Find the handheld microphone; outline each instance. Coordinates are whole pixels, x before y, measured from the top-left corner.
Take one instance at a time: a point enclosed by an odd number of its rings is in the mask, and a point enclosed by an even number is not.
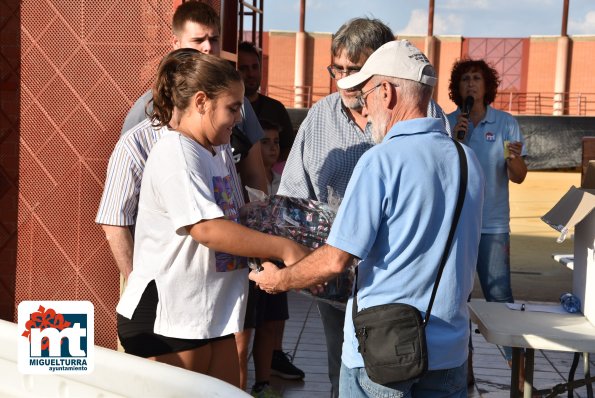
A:
[[[467,96],[464,101],[464,103],[462,109],[462,113],[464,117],[469,118],[470,112],[474,104],[474,98],[471,96]],[[466,132],[465,130],[459,130],[457,133],[457,138],[458,140],[462,140],[465,138]]]

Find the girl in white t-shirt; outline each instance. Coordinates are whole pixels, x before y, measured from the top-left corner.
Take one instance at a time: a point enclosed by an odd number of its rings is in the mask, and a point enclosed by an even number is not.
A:
[[[169,125],[172,131],[164,135],[152,149],[143,172],[136,226],[133,266],[126,289],[117,307],[119,337],[126,352],[207,374],[235,385],[239,384],[238,357],[233,333],[242,329],[248,283],[246,261],[242,256],[280,259],[291,265],[309,252],[305,248],[289,240],[257,232],[238,224],[238,209],[243,203],[229,143],[232,127],[240,121],[244,90],[240,75],[227,61],[189,49],[179,49],[166,56],[161,63],[153,92],[154,111],[151,119],[159,126]]]

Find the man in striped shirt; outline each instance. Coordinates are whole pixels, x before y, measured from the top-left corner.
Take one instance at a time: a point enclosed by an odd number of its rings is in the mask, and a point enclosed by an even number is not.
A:
[[[316,103],[308,113],[301,125],[288,158],[282,177],[278,194],[295,197],[312,199],[329,203],[329,187],[338,198],[342,198],[354,168],[360,157],[374,145],[370,125],[362,114],[362,109],[357,98],[361,91],[359,86],[331,94]],[[332,64],[327,68],[331,78],[337,80],[359,71],[370,55],[385,43],[394,40],[394,35],[388,26],[378,20],[365,18],[357,18],[346,22],[333,36],[331,46]],[[337,397],[339,392],[339,380],[345,311],[344,306],[335,306],[319,300],[318,306],[323,324],[327,344],[329,376],[332,386],[333,397]],[[442,110],[435,102],[431,101],[428,107],[428,117],[440,118],[450,135],[449,124]]]

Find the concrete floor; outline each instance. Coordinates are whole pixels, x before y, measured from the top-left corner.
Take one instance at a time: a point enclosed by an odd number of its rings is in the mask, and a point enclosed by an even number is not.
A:
[[[290,317],[286,325],[284,340],[284,348],[294,359],[294,364],[306,373],[304,381],[288,381],[275,377],[271,377],[271,386],[285,398],[330,398],[331,385],[328,379],[325,338],[315,300],[301,293],[289,292]],[[473,364],[476,383],[467,391],[470,398],[503,398],[510,396],[510,371],[500,347],[486,342],[481,334],[473,332],[474,360]],[[573,355],[566,352],[536,350],[535,357],[534,388],[542,390],[550,388],[567,380]],[[249,370],[248,391],[254,382],[254,370],[252,359],[250,359]],[[574,390],[574,397],[583,398],[587,396],[585,386]],[[575,381],[583,377],[582,357],[575,375]],[[591,353],[591,368],[595,370],[595,355]],[[472,325],[472,330],[476,330],[476,325]]]

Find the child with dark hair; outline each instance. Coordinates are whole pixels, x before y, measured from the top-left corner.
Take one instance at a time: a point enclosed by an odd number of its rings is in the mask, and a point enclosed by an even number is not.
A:
[[[280,152],[280,140],[279,136],[280,130],[280,126],[272,122],[265,119],[259,119],[260,123],[264,133],[264,136],[261,140],[261,151],[268,184],[268,195],[274,195],[278,190],[282,174],[277,171],[275,166],[279,160]]]

